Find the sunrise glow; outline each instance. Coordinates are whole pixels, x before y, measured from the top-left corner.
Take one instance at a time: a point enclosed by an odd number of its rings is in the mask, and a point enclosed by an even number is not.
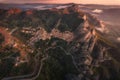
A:
[[[120,0],[0,0],[0,3],[73,3],[86,4],[99,4],[112,5],[120,5]]]

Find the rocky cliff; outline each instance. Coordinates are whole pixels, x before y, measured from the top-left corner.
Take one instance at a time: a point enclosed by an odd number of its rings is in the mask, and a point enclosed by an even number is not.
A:
[[[116,55],[119,55],[119,51],[115,44],[114,45],[102,35],[103,33],[97,28],[104,29],[103,24],[98,19],[91,15],[87,13],[85,13],[78,8],[80,7],[76,5],[72,5],[72,6],[66,8],[60,9],[53,9],[38,11],[40,10],[35,10],[21,11],[20,9],[0,10],[0,14],[2,15],[0,18],[0,25],[6,29],[8,34],[9,32],[10,34],[5,36],[14,36],[10,38],[12,38],[14,43],[12,44],[7,44],[8,46],[11,45],[9,51],[13,50],[13,53],[9,52],[10,56],[6,58],[7,55],[4,58],[2,53],[9,54],[1,49],[0,50],[0,56],[2,57],[0,61],[1,67],[0,71],[3,71],[4,74],[0,73],[0,76],[4,80],[11,80],[15,79],[20,80],[25,79],[46,80],[120,80],[119,73],[120,75],[120,68],[119,57]],[[12,62],[10,68],[11,70],[4,72],[3,70],[5,69],[7,68],[8,63],[2,63],[5,61],[11,59],[10,55],[11,56],[13,56]],[[22,54],[21,53],[21,52],[24,52],[24,55],[20,56],[21,55],[15,56],[11,54],[16,53]],[[1,41],[2,31],[0,31],[1,34],[0,39]],[[18,43],[19,47],[14,45]],[[19,51],[14,51],[14,48],[18,50]],[[5,46],[3,49],[7,50]],[[2,67],[6,65],[6,67],[4,68]],[[115,52],[112,51],[115,50]],[[25,56],[24,58],[22,57]],[[27,68],[26,70],[24,69]],[[9,77],[12,76],[14,77]]]

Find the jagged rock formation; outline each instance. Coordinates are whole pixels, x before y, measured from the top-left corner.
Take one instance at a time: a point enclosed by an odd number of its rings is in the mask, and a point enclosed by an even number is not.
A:
[[[12,65],[12,71],[4,74],[6,74],[11,76],[12,75],[8,73],[14,73],[15,77],[7,77],[8,80],[9,79],[21,79],[50,80],[114,80],[115,78],[118,80],[120,79],[119,74],[120,73],[119,58],[115,56],[113,56],[113,51],[112,53],[111,48],[116,51],[117,56],[119,54],[119,50],[112,45],[112,43],[107,40],[102,36],[101,35],[102,33],[97,29],[100,28],[104,28],[103,24],[96,18],[87,13],[85,13],[80,10],[78,5],[73,5],[69,7],[61,9],[55,9],[44,10],[40,11],[36,10],[20,11],[19,9],[3,10],[0,11],[2,16],[0,19],[1,20],[0,24],[1,26],[5,26],[9,29],[8,33],[11,30],[10,36],[13,36],[18,39],[22,42],[22,45],[18,44],[21,46],[16,47],[15,48],[13,44],[11,47],[20,50],[19,52],[26,52],[26,55],[25,55],[28,60],[25,64],[27,65],[28,71],[22,71],[21,68],[22,68],[23,70],[24,65],[21,67],[21,66],[24,62],[25,61],[21,61],[20,57],[17,56],[12,64],[18,64],[15,66]],[[19,48],[17,47],[21,47],[23,46],[27,47],[25,49]],[[17,75],[21,73],[21,76],[16,77],[16,73]],[[8,14],[8,11],[10,15],[6,17],[5,15]],[[32,72],[33,70],[33,74],[28,74],[29,73],[27,72]],[[17,68],[19,72],[14,72]],[[7,18],[6,20],[2,20],[3,18]],[[7,21],[11,19],[10,23]],[[114,72],[116,75],[112,76]],[[26,73],[29,75],[25,75],[24,72]],[[0,31],[1,35],[3,31]],[[5,75],[2,75],[2,77],[5,77]],[[2,78],[5,80],[7,78]],[[16,63],[19,62],[19,64]],[[19,41],[14,41],[17,42]],[[20,51],[23,50],[25,51]]]

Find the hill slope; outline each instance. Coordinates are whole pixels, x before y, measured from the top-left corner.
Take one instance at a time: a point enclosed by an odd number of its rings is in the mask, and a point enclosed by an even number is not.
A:
[[[0,27],[1,25],[0,30],[1,36],[0,34],[0,39],[2,42],[0,45],[0,78],[3,80],[20,80],[25,79],[25,80],[29,79],[34,80],[120,80],[119,73],[120,75],[120,66],[119,53],[120,53],[119,49],[108,40],[104,37],[100,31],[96,30],[96,28],[101,28],[102,30],[101,22],[89,14],[87,14],[83,12],[79,9],[77,5],[71,5],[73,6],[61,9],[57,9],[41,10],[42,11],[37,10],[33,10],[23,11],[19,9],[0,10]],[[10,37],[10,42],[5,44],[5,43],[8,39],[6,38]],[[4,32],[7,34],[9,35],[5,35]]]

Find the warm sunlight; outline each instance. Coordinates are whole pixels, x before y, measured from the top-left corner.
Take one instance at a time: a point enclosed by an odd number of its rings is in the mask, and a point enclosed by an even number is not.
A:
[[[0,0],[0,80],[120,80],[120,0]]]
[[[74,3],[87,4],[99,4],[112,5],[120,5],[120,0],[0,0],[1,3]]]
[[[107,5],[111,4],[115,5],[113,4],[119,5],[120,4],[120,0],[113,0],[115,1],[111,0],[53,0],[48,2],[53,3],[67,3],[71,2],[76,3],[89,4],[106,4]]]

